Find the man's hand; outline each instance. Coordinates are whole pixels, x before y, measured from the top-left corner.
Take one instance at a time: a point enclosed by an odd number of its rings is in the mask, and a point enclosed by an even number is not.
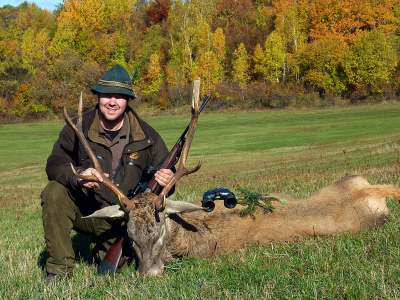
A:
[[[100,186],[98,182],[93,182],[84,180],[80,178],[78,178],[78,184],[87,188],[99,188]],[[99,179],[99,183],[103,181],[103,179],[101,175],[96,169],[92,168],[89,168],[79,174],[84,175],[93,175]],[[107,177],[109,177],[109,174],[103,174]]]
[[[161,186],[165,186],[170,180],[173,177],[174,173],[169,169],[159,169],[155,174],[155,179],[160,185]]]

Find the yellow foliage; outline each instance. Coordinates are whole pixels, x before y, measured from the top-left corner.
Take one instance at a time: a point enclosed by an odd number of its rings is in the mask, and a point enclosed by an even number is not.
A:
[[[249,64],[247,52],[243,43],[241,43],[238,48],[234,53],[233,55],[235,59],[233,62],[233,71],[232,76],[235,81],[237,81],[242,89],[244,88],[250,78],[249,73]]]
[[[396,50],[394,42],[392,38],[385,35],[382,30],[374,30],[364,34],[351,46],[344,59],[344,67],[349,83],[356,85],[357,87],[366,86],[374,86],[378,89],[379,81],[389,83],[398,63]]]
[[[147,83],[146,90],[147,93],[152,94],[157,94],[160,90],[162,86],[163,80],[163,73],[161,68],[160,59],[158,54],[152,54],[150,60],[150,61],[145,79]]]

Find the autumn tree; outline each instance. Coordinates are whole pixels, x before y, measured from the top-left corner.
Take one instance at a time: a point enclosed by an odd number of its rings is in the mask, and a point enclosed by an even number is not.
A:
[[[0,63],[0,98],[4,98],[7,105],[11,105],[13,101],[13,97],[20,85],[28,81],[30,77],[27,65],[24,65],[21,52],[22,38],[24,34],[30,27],[35,16],[40,10],[36,5],[25,2],[17,7],[9,5],[2,9],[0,9]]]
[[[199,40],[197,36],[202,26],[211,22],[215,6],[212,0],[194,0],[186,1],[176,0],[171,2],[167,25],[168,25],[168,38],[170,42],[169,48],[170,50],[170,58],[181,62],[182,71],[185,75],[187,82],[190,82],[197,77],[196,70],[195,59],[197,55],[198,45]]]
[[[65,105],[70,109],[76,111],[77,105],[77,99],[79,99],[80,93],[83,92],[84,102],[84,111],[94,106],[96,99],[89,90],[96,85],[99,80],[108,68],[99,66],[97,62],[84,58],[78,51],[68,48],[61,56],[53,60],[51,65],[44,64],[31,81],[30,89],[30,95],[36,103],[50,107],[55,114],[60,113]]]
[[[159,55],[157,54],[152,54],[150,58],[150,63],[149,63],[147,72],[145,76],[145,91],[146,93],[155,95],[159,93],[161,89],[163,82],[163,72],[161,67]]]
[[[238,49],[240,43],[243,43],[246,49],[251,53],[253,52],[256,44],[263,44],[268,35],[273,29],[273,19],[274,21],[273,9],[270,1],[233,0],[222,0],[217,2],[216,7],[216,17],[213,18],[212,23],[212,30],[219,28],[223,30],[226,37],[227,58],[227,64],[231,65],[233,57],[233,53],[234,49]]]
[[[209,95],[211,94],[217,84],[221,82],[223,77],[223,66],[225,59],[225,38],[222,29],[217,29],[215,33],[212,33],[210,26],[205,22],[196,36],[197,54],[195,62],[195,66],[192,77],[201,77],[203,81],[202,85],[203,93]]]
[[[20,84],[13,98],[13,104],[10,112],[14,115],[20,117],[34,117],[37,115],[48,111],[49,109],[48,107],[32,99],[31,94],[32,89],[30,83]]]
[[[398,27],[398,18],[395,17],[399,7],[399,0],[385,0],[381,1],[371,0],[364,1],[342,0],[323,0],[310,2],[306,0],[299,0],[299,5],[304,8],[301,15],[309,20],[309,35],[310,39],[321,39],[325,34],[330,34],[342,37],[348,43],[354,43],[363,32],[378,28],[384,30],[386,34],[393,33]]]
[[[18,87],[19,83],[25,82],[27,76],[28,70],[23,67],[22,65],[20,48],[21,46],[21,41],[14,39],[10,39],[8,40],[1,40],[0,43],[0,97],[6,99],[7,103],[11,104],[13,96]]]
[[[39,60],[43,59],[47,54],[49,49],[51,40],[49,31],[47,29],[43,29],[37,33],[35,39],[35,46],[36,58]]]
[[[262,98],[265,93],[266,80],[278,88],[291,86],[290,91],[310,90],[344,96],[355,90],[381,92],[387,87],[392,90],[398,88],[392,79],[397,66],[398,37],[400,20],[400,0],[368,0],[364,1],[342,0],[321,0],[317,1],[297,0],[170,0],[131,1],[121,0],[64,0],[53,13],[26,1],[18,6],[4,5],[0,10],[0,116],[8,108],[26,114],[24,107],[30,107],[32,112],[41,107],[51,107],[56,114],[64,105],[73,106],[82,90],[87,92],[86,106],[91,104],[90,88],[109,67],[119,62],[130,72],[138,65],[142,66],[140,75],[134,84],[139,98],[143,94],[153,99],[169,99],[176,107],[190,98],[192,80],[202,77],[202,94],[217,92],[224,98],[231,92],[231,82],[237,83],[243,91],[250,83],[252,88],[246,91]]]
[[[214,33],[213,40],[213,48],[217,59],[221,67],[222,69],[223,67],[225,62],[226,56],[226,38],[222,28],[217,28]],[[222,73],[218,75],[218,76],[222,78],[223,76],[223,69],[219,70]]]
[[[169,1],[165,0],[151,0],[146,10],[146,14],[150,22],[155,23],[159,23],[166,19],[168,15],[169,9]]]
[[[175,106],[179,106],[184,98],[184,88],[187,82],[186,80],[185,73],[184,73],[179,60],[181,56],[177,55],[173,55],[173,58],[168,61],[166,68],[166,82],[168,86],[170,97]]]
[[[256,79],[264,79],[264,52],[262,46],[259,44],[257,44],[254,50],[253,57],[252,56],[253,64],[253,72],[256,77]]]
[[[32,22],[31,28],[33,29],[35,33],[37,33],[43,30],[48,30],[46,31],[50,32],[55,29],[56,21],[56,16],[52,13],[46,9],[42,9],[37,12]]]
[[[282,79],[286,81],[288,75],[298,80],[299,62],[297,59],[297,53],[305,44],[307,36],[306,30],[307,24],[305,19],[301,17],[301,13],[302,7],[298,5],[298,1],[290,0],[279,0],[274,2],[274,8],[276,17],[275,22],[275,29],[281,37],[284,50],[284,62],[282,72]]]
[[[238,82],[243,91],[245,87],[250,78],[249,71],[249,60],[247,52],[245,47],[243,43],[241,43],[238,48],[233,54],[234,60],[233,59],[232,77],[234,81]]]
[[[136,3],[135,1],[113,0],[98,1],[96,0],[65,0],[64,4],[65,10],[60,13],[59,22],[61,23],[63,19],[68,19],[70,25],[76,32],[76,36],[74,42],[74,48],[87,57],[101,63],[108,62],[113,55],[117,52],[122,52],[125,45],[124,37],[131,28],[130,17]]]

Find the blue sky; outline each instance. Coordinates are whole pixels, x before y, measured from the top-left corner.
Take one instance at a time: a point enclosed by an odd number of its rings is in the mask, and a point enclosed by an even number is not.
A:
[[[63,0],[27,0],[28,3],[34,3],[39,7],[43,9],[47,9],[51,11],[53,11],[54,10],[56,5],[60,3],[63,3]],[[11,5],[15,7],[24,2],[24,0],[0,0],[0,7],[2,7],[7,4]]]

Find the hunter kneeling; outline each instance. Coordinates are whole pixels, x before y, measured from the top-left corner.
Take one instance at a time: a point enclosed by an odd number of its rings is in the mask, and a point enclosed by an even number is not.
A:
[[[135,98],[129,74],[121,65],[116,65],[108,71],[91,91],[98,96],[98,104],[94,109],[83,114],[82,119],[82,130],[104,173],[99,172],[72,128],[66,125],[62,130],[47,161],[46,172],[50,181],[41,194],[42,213],[46,244],[49,257],[46,263],[47,276],[43,284],[52,283],[62,277],[67,277],[73,274],[75,256],[70,235],[72,229],[78,232],[92,237],[90,248],[96,263],[100,263],[114,241],[127,230],[125,221],[115,220],[86,219],[82,218],[101,208],[120,203],[117,195],[105,186],[99,183],[109,178],[126,195],[130,189],[134,189],[140,179],[141,174],[147,165],[158,168],[169,152],[163,140],[155,130],[142,120],[138,116],[128,105],[129,101]],[[158,185],[165,186],[173,176],[173,171],[166,169],[161,169],[154,175]],[[93,175],[98,181],[87,181],[74,175],[71,164],[80,175]],[[132,251],[127,251],[126,255],[132,255]]]

